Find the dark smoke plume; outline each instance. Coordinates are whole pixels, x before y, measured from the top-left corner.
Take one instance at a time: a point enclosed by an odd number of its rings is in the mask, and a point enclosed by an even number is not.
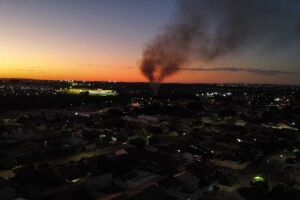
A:
[[[143,54],[143,59],[140,67],[143,74],[147,77],[150,82],[160,82],[166,77],[172,75],[188,65],[191,60],[195,60],[210,61],[216,58],[235,52],[244,48],[250,48],[256,45],[263,43],[266,48],[270,49],[275,46],[281,46],[286,45],[293,41],[299,41],[300,37],[300,0],[179,0],[178,14],[175,21],[165,29],[166,30],[154,38],[147,46]]]
[[[299,71],[291,71],[273,70],[267,70],[254,68],[250,68],[232,67],[216,67],[212,68],[181,68],[178,70],[189,71],[220,71],[239,72],[255,73],[254,74],[269,76],[274,75],[299,75],[300,73]]]

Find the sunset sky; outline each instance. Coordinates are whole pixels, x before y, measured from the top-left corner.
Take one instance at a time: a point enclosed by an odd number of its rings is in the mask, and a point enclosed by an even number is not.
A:
[[[149,41],[155,37],[166,25],[172,21],[176,14],[177,4],[176,0],[44,0],[0,0],[0,78],[17,78],[56,79],[95,80],[104,81],[108,80],[125,81],[148,81],[140,72],[139,67],[144,49]],[[211,62],[194,62],[191,67],[203,68],[208,70],[183,70],[173,76],[167,78],[164,82],[235,83],[261,83],[294,84],[300,85],[299,70],[300,61],[299,57],[300,43],[296,41],[288,46],[277,45],[277,48],[267,51],[261,45],[256,45],[237,54],[232,54],[215,60]],[[236,68],[244,70],[209,70],[210,69],[223,69],[225,68]]]

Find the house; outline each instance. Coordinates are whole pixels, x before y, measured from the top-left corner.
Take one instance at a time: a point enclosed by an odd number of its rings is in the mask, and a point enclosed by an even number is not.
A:
[[[58,172],[64,179],[67,183],[75,183],[81,181],[85,176],[82,171],[79,167],[79,166],[72,164],[68,165],[66,165],[58,168],[56,169]]]
[[[131,172],[119,178],[114,180],[114,183],[117,185],[126,189],[132,189],[144,184],[152,181],[159,177],[159,175],[151,173],[151,172],[144,171],[138,170],[132,170]]]
[[[131,200],[177,200],[177,198],[169,194],[161,188],[159,186],[155,185],[152,185],[138,193],[131,196],[128,196],[128,200],[130,199]]]
[[[3,186],[5,187],[0,187],[0,199],[3,200],[10,200],[14,198],[15,194],[15,190],[12,188],[8,186]]]
[[[176,178],[182,183],[184,187],[189,189],[190,190],[195,190],[193,189],[198,188],[198,186],[200,179],[195,176],[194,175],[190,173],[185,171],[175,175],[173,176]]]
[[[158,181],[157,184],[167,192],[173,196],[180,200],[185,200],[187,199],[192,200],[196,200],[200,199],[204,192],[206,192],[206,186],[201,185],[200,183],[200,179],[192,174],[186,171],[185,171],[172,176],[170,176]]]
[[[219,174],[217,170],[214,166],[209,165],[205,163],[198,162],[194,162],[186,166],[186,171],[192,174],[198,178],[199,178],[199,185],[203,187],[204,189],[202,190],[209,190],[216,186],[218,182]]]
[[[115,193],[111,194],[95,199],[96,200],[126,200],[127,198],[127,196],[123,193]]]
[[[209,161],[215,165],[236,170],[240,170],[244,169],[248,166],[249,162],[239,162],[227,160],[216,159],[212,159]]]

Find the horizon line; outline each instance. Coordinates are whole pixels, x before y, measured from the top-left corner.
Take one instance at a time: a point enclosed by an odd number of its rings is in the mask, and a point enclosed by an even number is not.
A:
[[[192,84],[197,85],[267,85],[286,86],[293,86],[300,87],[300,85],[284,83],[263,83],[235,82],[224,82],[216,83],[218,82],[213,83],[205,82],[161,82],[158,84],[184,84],[189,85],[187,84],[194,85]],[[23,78],[9,77],[11,78],[0,77],[0,81],[5,80],[22,80],[41,81],[62,81],[69,82],[67,81],[86,82],[95,82],[118,83],[139,83],[148,84],[151,82],[147,81],[120,81],[112,80],[108,81],[102,80],[88,80],[68,79],[47,79],[27,78]]]

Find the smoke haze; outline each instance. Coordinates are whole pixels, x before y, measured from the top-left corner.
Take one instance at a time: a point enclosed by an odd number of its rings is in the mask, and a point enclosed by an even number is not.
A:
[[[238,56],[238,50],[245,48],[250,48],[256,45],[263,43],[266,48],[270,50],[276,46],[285,47],[292,42],[300,40],[300,17],[299,13],[300,7],[300,1],[296,0],[178,0],[178,14],[173,23],[169,25],[149,43],[144,51],[142,61],[140,67],[142,72],[150,82],[161,82],[165,77],[170,76],[184,68],[193,60],[208,62],[234,52]]]

